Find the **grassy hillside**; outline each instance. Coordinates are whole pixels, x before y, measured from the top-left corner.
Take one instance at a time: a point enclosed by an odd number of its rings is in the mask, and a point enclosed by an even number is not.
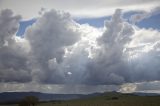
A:
[[[65,101],[57,102],[52,101],[44,103],[40,103],[36,106],[160,106],[160,96],[139,96],[127,94],[122,94],[113,92],[111,93],[105,93],[99,96],[87,98],[88,99],[81,99]]]

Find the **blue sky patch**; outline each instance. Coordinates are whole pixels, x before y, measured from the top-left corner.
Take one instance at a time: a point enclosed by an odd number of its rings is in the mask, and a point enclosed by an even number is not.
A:
[[[160,27],[160,14],[158,14],[153,16],[152,16],[143,20],[136,24],[138,27],[143,28],[147,28],[147,29],[149,28],[158,29],[159,31]],[[75,19],[76,22],[80,24],[86,24],[86,23],[92,26],[99,28],[104,26],[105,19],[106,20],[110,20],[111,18],[111,16],[106,16],[108,17],[92,18],[87,18],[79,19]],[[22,36],[25,32],[26,28],[36,22],[36,19],[30,19],[32,20],[24,21],[20,21],[20,26],[18,31],[16,35],[18,36]],[[141,12],[132,11],[130,12],[128,12],[123,15],[124,20],[125,18],[129,23],[129,18],[133,15]]]
[[[99,28],[99,27],[103,27],[104,25],[105,20],[110,20],[111,18],[111,16],[105,16],[107,17],[94,18],[90,18],[76,19],[78,20],[75,19],[76,22],[80,24],[86,24],[87,23],[92,26]],[[127,20],[129,23],[129,18],[134,14],[140,13],[141,12],[132,11],[131,12],[127,12],[123,14],[123,18]]]
[[[146,29],[151,28],[155,29],[160,30],[160,14],[156,14],[158,15],[154,15],[148,18],[144,19],[138,23],[136,25],[140,27],[141,28],[148,28]]]
[[[18,36],[22,36],[25,32],[26,28],[36,22],[36,19],[33,19],[25,21],[20,21],[19,25],[20,24],[17,34],[16,32],[17,37]]]
[[[77,20],[75,20],[77,23],[82,24],[86,24],[87,23],[92,26],[97,27],[103,27],[104,25],[105,20],[107,20],[111,19],[111,16],[107,17],[103,17],[97,18],[85,18]]]

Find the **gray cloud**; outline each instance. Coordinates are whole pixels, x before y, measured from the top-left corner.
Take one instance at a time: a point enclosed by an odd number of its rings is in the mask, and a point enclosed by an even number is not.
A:
[[[98,92],[113,91],[115,91],[119,89],[119,87],[115,85],[98,85],[94,86],[88,85],[73,85],[57,84],[45,84],[29,83],[24,83],[26,84],[22,83],[0,83],[1,87],[0,85],[0,92],[5,92],[10,91],[10,92],[14,91],[19,92],[25,91],[26,92],[32,91],[39,92],[48,93],[65,94],[86,94]]]
[[[31,67],[33,80],[34,80],[46,83],[64,83],[64,79],[65,77],[64,72],[59,70],[58,64],[60,64],[63,60],[63,58],[65,51],[64,51],[66,47],[72,45],[77,42],[80,38],[80,34],[82,34],[76,29],[78,28],[78,24],[77,24],[71,19],[69,14],[53,10],[49,12],[45,13],[42,17],[38,19],[36,23],[27,30],[25,37],[29,42],[31,47],[30,60]]]
[[[87,81],[84,83],[91,84],[121,84],[131,82],[135,82],[152,81],[159,80],[160,71],[159,60],[159,52],[160,47],[159,44],[160,40],[159,35],[160,35],[159,31],[153,30],[138,29],[135,25],[134,27],[133,25],[126,22],[121,18],[121,10],[117,10],[110,21],[107,21],[105,25],[106,29],[102,35],[102,36],[97,39],[98,44],[100,47],[96,52],[93,58],[88,64],[87,72],[86,72],[88,76],[87,77],[85,81]]]
[[[134,25],[130,24],[121,18],[121,14],[122,16],[121,10],[116,10],[111,19],[106,21],[104,29],[97,29],[90,26],[84,25],[80,25],[72,20],[69,14],[62,12],[53,10],[46,12],[31,26],[27,30],[23,38],[15,36],[17,30],[19,25],[20,16],[14,16],[10,10],[3,10],[0,16],[0,27],[2,27],[0,30],[0,78],[1,82],[31,82],[34,84],[40,84],[34,88],[30,87],[33,85],[28,85],[27,88],[20,88],[20,85],[13,88],[14,89],[19,88],[20,90],[25,89],[29,89],[34,90],[38,88],[43,83],[46,89],[52,89],[49,91],[54,91],[51,85],[48,86],[44,84],[67,84],[69,87],[64,87],[62,86],[61,90],[65,92],[64,88],[65,89],[69,89],[74,88],[79,90],[77,91],[89,92],[87,88],[91,89],[93,87],[92,91],[103,90],[105,89],[101,86],[96,88],[94,85],[115,85],[114,89],[118,89],[116,85],[125,84],[123,83],[134,82],[151,81],[160,80],[159,76],[160,74],[160,32],[156,30],[147,29],[140,29]],[[42,86],[39,91],[45,91]],[[134,90],[128,87],[128,85],[126,89]],[[85,86],[78,86],[84,83]],[[76,84],[80,84],[75,87]]]
[[[98,84],[117,84],[126,83],[124,82],[128,81],[128,73],[126,64],[127,64],[126,58],[124,54],[125,44],[129,43],[131,41],[131,37],[134,33],[134,31],[131,25],[123,21],[123,20],[121,17],[121,10],[116,10],[116,11],[111,20],[112,21],[107,21],[105,24],[106,30],[101,37],[97,39],[99,44],[101,48],[97,51],[97,53],[89,65],[88,64],[89,70],[88,76],[89,74],[89,83]]]
[[[125,11],[136,10],[142,10],[147,11],[153,8],[154,7],[159,6],[160,2],[159,0],[133,0],[125,0],[125,3],[124,0],[100,0],[102,1],[96,0],[66,0],[68,1],[62,0],[64,1],[56,0],[47,0],[47,2],[45,2],[42,0],[33,0],[35,1],[27,0],[29,1],[23,0],[18,0],[14,1],[8,0],[1,0],[0,7],[0,9],[4,9],[7,8],[12,9],[15,13],[20,14],[22,15],[24,19],[31,19],[31,18],[39,16],[39,14],[38,14],[41,9],[42,8],[46,8],[44,9],[49,10],[54,8],[58,10],[64,10],[70,12],[73,17],[83,18],[90,17],[90,18],[95,17],[100,17],[107,16],[113,14],[115,9],[120,8],[124,9]],[[17,8],[17,4],[19,5]],[[30,6],[30,8],[27,7]]]
[[[0,42],[0,47],[4,46],[5,42],[7,42],[7,40],[10,40],[17,30],[19,25],[20,24],[18,24],[21,17],[19,16],[13,16],[13,14],[11,10],[7,9],[6,10],[2,10],[0,14],[0,21],[1,19],[0,24],[0,30],[1,28],[0,35],[0,39],[1,37]]]
[[[5,82],[15,82],[13,81],[22,82],[26,82],[31,80],[31,76],[29,75],[29,71],[27,67],[27,60],[25,46],[25,42],[21,41],[15,41],[17,40],[15,34],[19,26],[19,22],[21,18],[20,16],[14,16],[12,12],[13,11],[6,9],[8,10],[3,10],[0,14],[0,81]]]

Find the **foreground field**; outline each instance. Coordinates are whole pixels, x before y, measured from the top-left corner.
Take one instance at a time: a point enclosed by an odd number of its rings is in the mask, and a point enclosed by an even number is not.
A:
[[[52,101],[44,103],[43,102],[36,105],[39,106],[160,106],[160,96],[139,96],[126,94],[112,93],[106,93],[104,94],[99,96],[83,99],[76,100],[64,101],[56,102]],[[15,105],[13,106],[17,106],[19,105]]]

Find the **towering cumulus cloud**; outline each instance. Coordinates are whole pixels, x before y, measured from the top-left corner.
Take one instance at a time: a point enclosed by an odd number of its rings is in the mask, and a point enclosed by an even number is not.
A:
[[[32,74],[33,80],[38,81],[45,83],[64,83],[64,75],[63,71],[59,69],[59,64],[63,61],[63,57],[65,52],[65,48],[73,44],[79,40],[80,38],[80,32],[78,32],[78,25],[71,19],[69,14],[53,10],[49,12],[45,13],[42,17],[38,19],[36,23],[27,30],[25,37],[29,42],[31,47],[30,61],[32,72]]]
[[[13,81],[22,82],[26,82],[31,80],[30,71],[27,67],[27,48],[27,43],[26,41],[16,37],[15,34],[19,26],[19,22],[21,18],[20,16],[14,16],[11,10],[3,10],[0,14],[0,81],[5,82],[15,82]]]
[[[119,84],[131,82],[133,83],[136,82],[150,81],[159,80],[160,70],[160,60],[159,62],[160,56],[159,57],[160,50],[159,52],[160,46],[159,47],[160,37],[160,32],[155,30],[149,29],[148,30],[144,29],[140,29],[135,26],[124,21],[121,17],[121,10],[117,10],[110,21],[107,21],[105,25],[106,29],[101,37],[97,39],[97,41],[100,47],[101,48],[97,50],[96,54],[91,62],[90,64],[89,62],[88,77],[87,82],[93,84]]]
[[[126,44],[127,44],[131,41],[131,37],[134,33],[134,30],[131,25],[124,21],[121,17],[121,10],[116,10],[116,11],[112,17],[111,21],[106,21],[105,25],[106,29],[100,38],[97,39],[97,41],[100,47],[95,55],[95,56],[89,65],[89,74],[88,72],[89,78],[89,83],[94,84],[120,84],[126,82],[126,80],[128,80],[127,61],[126,61],[127,59],[124,52]]]

